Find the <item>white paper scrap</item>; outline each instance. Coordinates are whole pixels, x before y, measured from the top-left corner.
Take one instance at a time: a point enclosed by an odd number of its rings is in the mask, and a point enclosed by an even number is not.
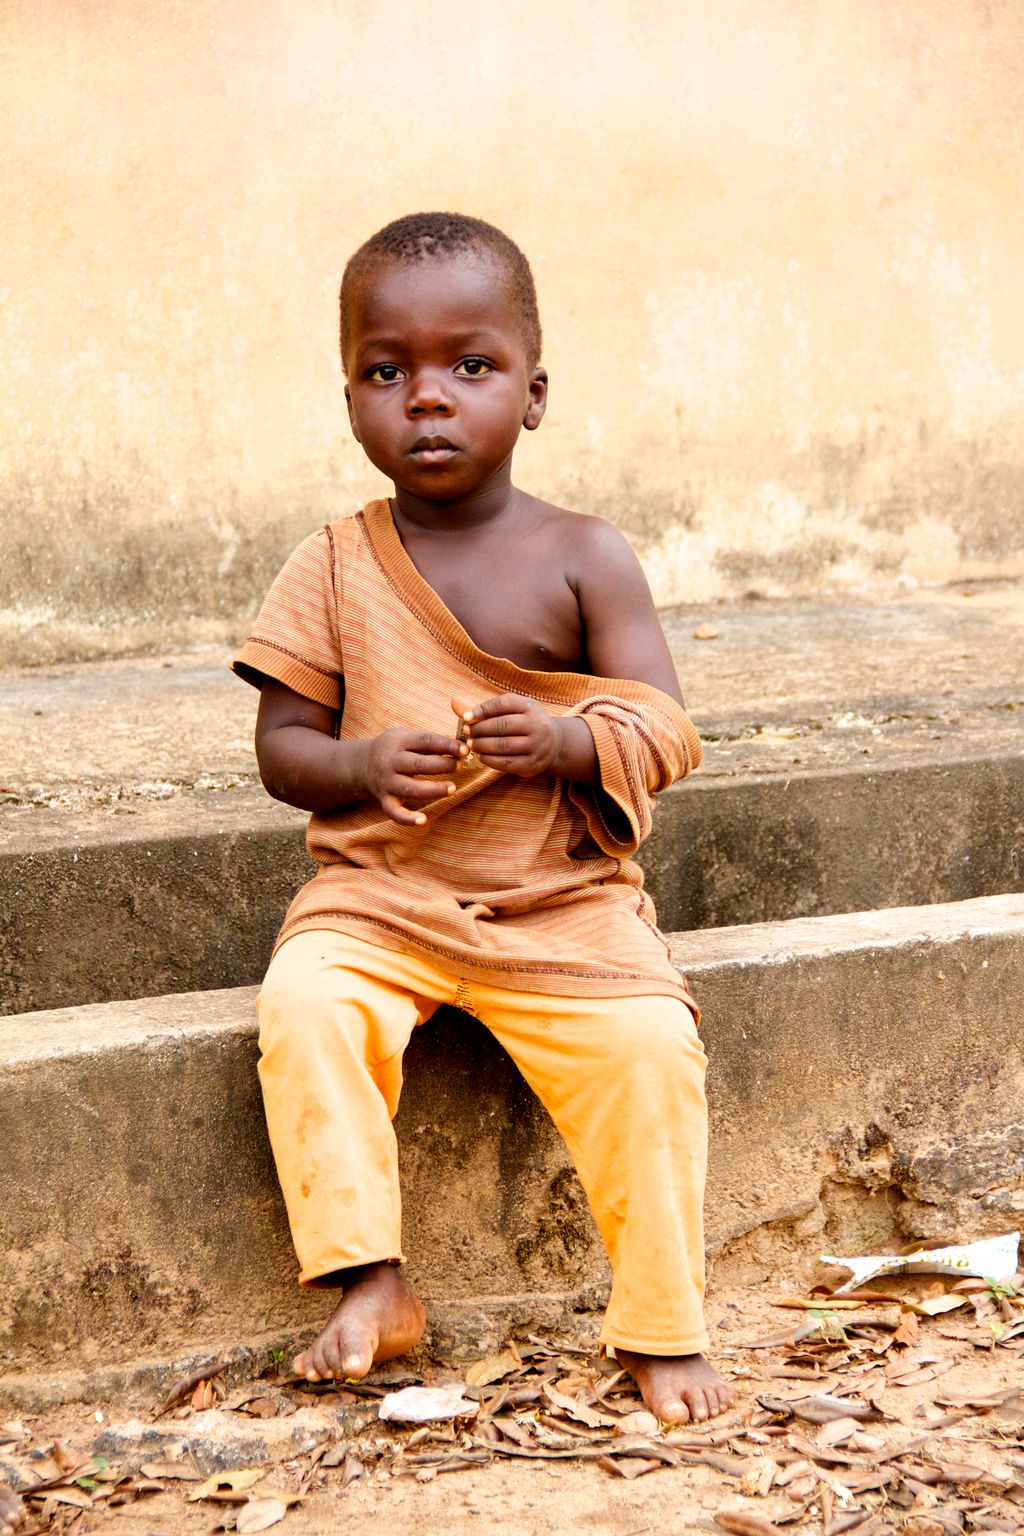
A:
[[[409,1387],[385,1396],[379,1403],[379,1419],[407,1423],[423,1423],[431,1421],[473,1417],[479,1412],[479,1402],[463,1397],[464,1382],[456,1381],[433,1387]]]
[[[847,1257],[822,1255],[822,1262],[838,1265],[853,1270],[852,1277],[835,1291],[836,1295],[857,1288],[882,1275],[909,1273],[944,1273],[960,1278],[975,1277],[999,1281],[1007,1279],[1016,1274],[1020,1232],[1013,1232],[967,1244],[928,1249],[902,1255],[870,1255]]]

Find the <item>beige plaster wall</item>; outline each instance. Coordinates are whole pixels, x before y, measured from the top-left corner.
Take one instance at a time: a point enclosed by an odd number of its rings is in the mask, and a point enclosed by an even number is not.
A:
[[[553,392],[545,425],[520,448],[519,479],[531,489],[618,520],[640,543],[659,600],[857,588],[1024,572],[1024,5],[1014,0],[554,0],[532,8],[497,0],[193,0],[0,0],[0,140],[5,190],[0,218],[0,342],[0,661],[224,638],[239,625],[298,536],[379,491],[380,482],[347,435],[335,347],[337,277],[348,251],[387,219],[419,207],[453,206],[500,222],[534,260]]]

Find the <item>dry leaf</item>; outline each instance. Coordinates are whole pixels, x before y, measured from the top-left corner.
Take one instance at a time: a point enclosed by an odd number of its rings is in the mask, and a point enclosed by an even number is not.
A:
[[[194,1371],[179,1379],[171,1388],[166,1398],[154,1414],[154,1418],[158,1418],[189,1396],[203,1380],[211,1381],[227,1368],[227,1362],[215,1363]]]
[[[348,1487],[352,1482],[364,1475],[366,1469],[363,1463],[353,1455],[347,1455],[342,1465],[341,1476],[341,1485],[343,1489]]]
[[[745,1496],[765,1497],[772,1488],[779,1469],[777,1463],[768,1456],[759,1459],[744,1473],[741,1483],[741,1491]]]
[[[772,1413],[784,1413],[812,1423],[821,1424],[848,1417],[857,1420],[866,1420],[876,1416],[877,1411],[864,1403],[846,1398],[840,1398],[825,1394],[817,1394],[791,1400],[777,1399],[766,1396],[759,1396],[757,1401]]]
[[[660,1422],[655,1415],[646,1410],[638,1410],[625,1415],[615,1423],[615,1432],[619,1434],[632,1434],[649,1435],[657,1433],[660,1426]]]
[[[590,1428],[606,1428],[615,1427],[621,1421],[591,1408],[560,1392],[551,1385],[546,1385],[543,1389],[543,1395],[551,1405],[559,1409],[565,1414]],[[650,1432],[645,1430],[633,1432]]]
[[[776,1475],[775,1481],[778,1487],[785,1487],[795,1480],[802,1478],[809,1473],[813,1474],[814,1469],[811,1462],[807,1460],[799,1460],[790,1463],[780,1469]]]
[[[713,1518],[716,1524],[734,1536],[784,1536],[781,1528],[762,1516],[742,1510],[716,1512]]]
[[[491,1422],[493,1426],[499,1430],[501,1435],[515,1444],[526,1449],[534,1448],[537,1442],[534,1437],[525,1426],[515,1419],[502,1418]]]
[[[905,1374],[895,1375],[890,1378],[890,1385],[895,1387],[908,1388],[923,1385],[935,1379],[954,1368],[956,1362],[952,1360],[943,1362],[938,1362]]]
[[[605,1455],[598,1458],[597,1463],[605,1472],[631,1480],[657,1469],[661,1463],[657,1460],[631,1457],[614,1457]]]
[[[950,1293],[946,1293],[940,1296],[913,1301],[909,1299],[903,1303],[904,1307],[911,1312],[925,1316],[932,1317],[967,1306],[968,1302],[967,1298]]]
[[[92,1458],[91,1458],[64,1446],[60,1441],[54,1441],[52,1452],[53,1458],[59,1468],[65,1472],[73,1472],[87,1464],[92,1465]]]
[[[770,1302],[773,1307],[823,1312],[838,1310],[857,1310],[868,1304],[866,1298],[861,1297],[837,1296],[825,1300],[820,1297],[810,1297],[784,1296]]]
[[[240,1536],[249,1536],[267,1529],[281,1521],[287,1512],[287,1505],[277,1498],[268,1497],[248,1501],[238,1513],[235,1528]]]
[[[217,1402],[217,1395],[212,1381],[204,1379],[198,1383],[191,1397],[191,1407],[197,1411],[206,1411],[214,1407]]]
[[[249,1488],[265,1476],[266,1468],[250,1468],[232,1470],[214,1474],[208,1478],[188,1495],[188,1501],[193,1502],[208,1498],[219,1490],[225,1488],[237,1493]]]
[[[814,1437],[815,1444],[822,1447],[830,1447],[842,1445],[848,1441],[857,1433],[859,1426],[858,1420],[849,1415],[826,1422]]]
[[[755,1350],[792,1346],[821,1331],[822,1321],[819,1317],[797,1325],[785,1333],[754,1341],[736,1341],[736,1347]]]
[[[189,1463],[166,1460],[160,1460],[143,1464],[139,1470],[148,1478],[202,1482],[204,1475]]]
[[[901,1318],[900,1322],[893,1335],[893,1342],[897,1344],[912,1346],[919,1344],[921,1336],[920,1324],[913,1311],[907,1311]]]
[[[693,632],[693,639],[704,641],[712,640],[718,637],[719,633],[718,629],[710,623],[704,622],[697,626]]]
[[[490,1355],[468,1367],[465,1374],[466,1386],[477,1388],[492,1384],[497,1381],[521,1368],[522,1362],[517,1350],[511,1346],[500,1354]]]
[[[76,1488],[70,1487],[50,1490],[46,1495],[47,1499],[61,1504],[70,1505],[82,1509],[92,1509],[94,1500],[86,1491]],[[30,1495],[35,1492],[31,1490]]]

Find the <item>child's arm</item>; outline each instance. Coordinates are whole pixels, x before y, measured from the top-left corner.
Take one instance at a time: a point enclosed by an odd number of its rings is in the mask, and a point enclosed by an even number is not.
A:
[[[337,711],[303,696],[269,676],[263,680],[256,729],[256,752],[263,784],[273,797],[310,812],[329,813],[358,802],[374,799],[391,819],[402,825],[422,825],[427,820],[420,807],[455,792],[455,782],[425,776],[454,774],[458,759],[469,751],[465,745],[434,732],[395,727],[370,740],[340,741],[335,738]]]
[[[596,676],[642,682],[660,690],[682,706],[683,700],[674,666],[642,567],[627,540],[611,525],[597,518],[574,519],[576,569],[572,576],[579,603],[591,672]],[[470,743],[483,765],[528,778],[545,772],[593,787],[600,781],[594,737],[582,718],[576,716],[552,717],[537,701],[508,693],[463,712],[455,700],[453,705],[467,724]]]

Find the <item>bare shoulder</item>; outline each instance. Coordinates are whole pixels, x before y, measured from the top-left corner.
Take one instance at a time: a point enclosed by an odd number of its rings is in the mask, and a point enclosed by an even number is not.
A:
[[[676,671],[662,631],[644,570],[630,542],[615,526],[600,517],[549,506],[542,521],[557,548],[565,576],[575,592],[581,616],[591,671],[597,676],[632,679],[649,684],[683,704]]]
[[[545,532],[564,556],[566,576],[577,589],[595,586],[618,586],[624,584],[633,591],[646,590],[647,585],[641,564],[630,542],[621,531],[605,519],[594,515],[570,510],[538,501],[537,506]]]

